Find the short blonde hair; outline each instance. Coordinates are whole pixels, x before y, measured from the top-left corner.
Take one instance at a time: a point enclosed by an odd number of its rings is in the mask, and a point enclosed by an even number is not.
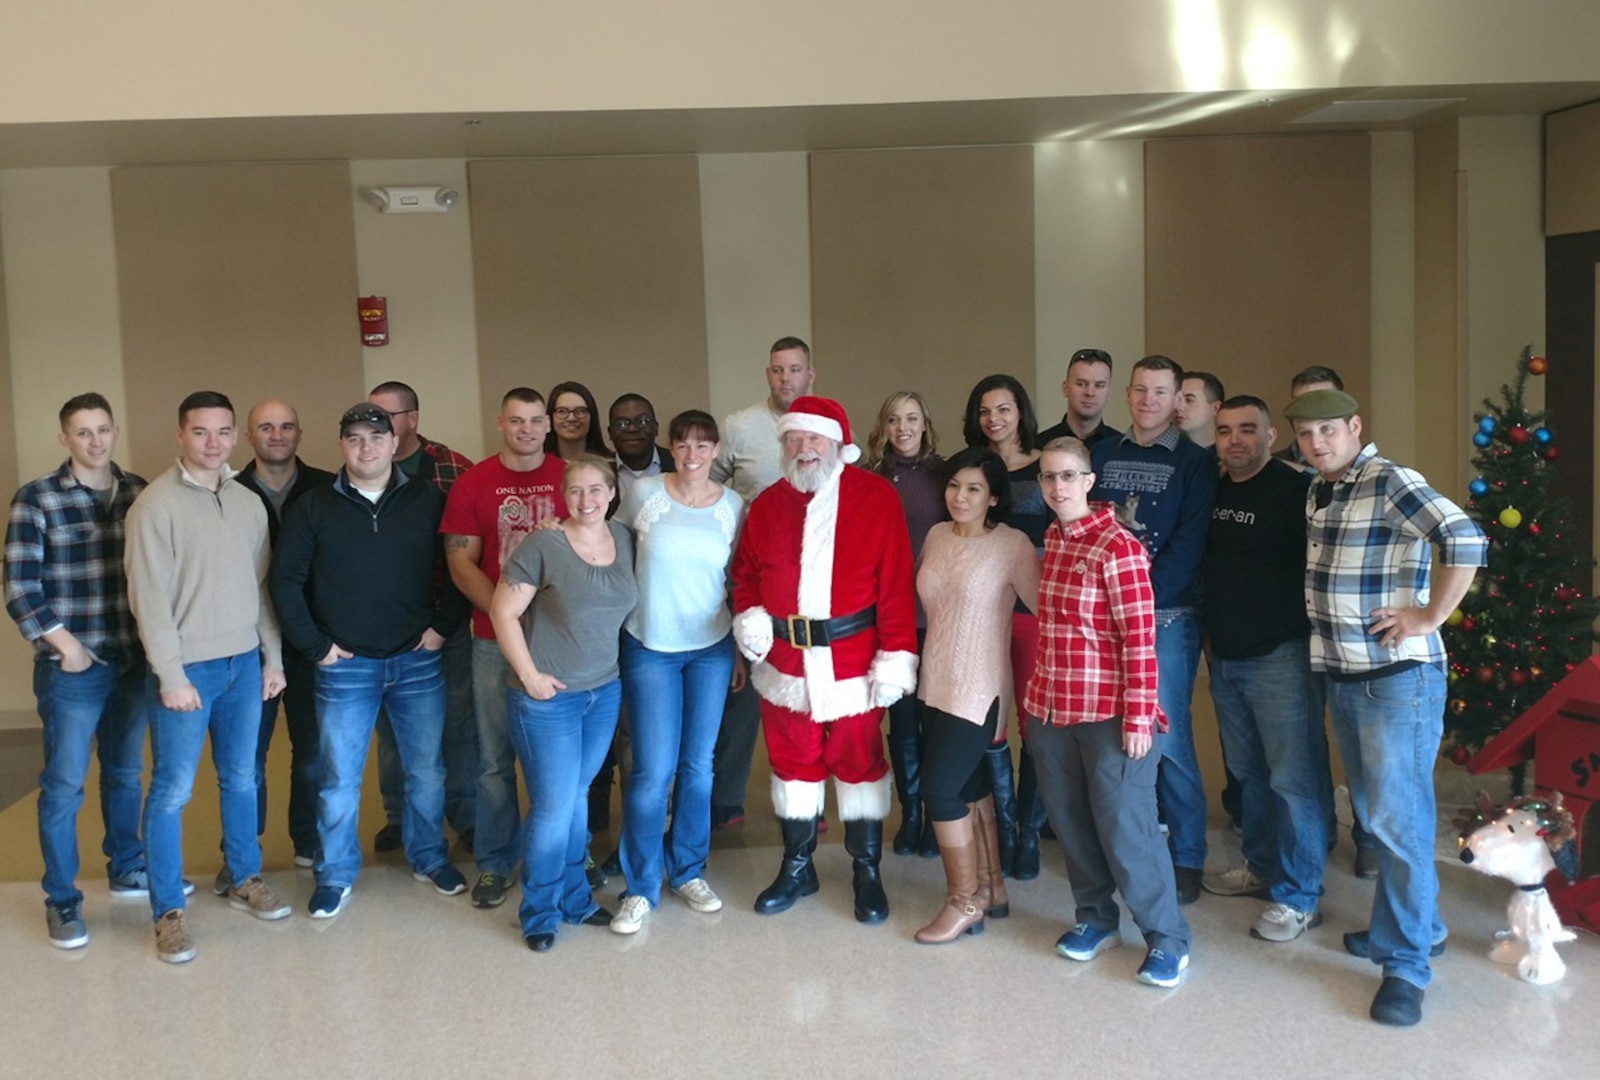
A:
[[[1065,453],[1073,457],[1077,462],[1083,466],[1083,471],[1092,472],[1092,462],[1090,453],[1087,446],[1079,439],[1071,436],[1059,436],[1052,439],[1041,448],[1041,453]]]

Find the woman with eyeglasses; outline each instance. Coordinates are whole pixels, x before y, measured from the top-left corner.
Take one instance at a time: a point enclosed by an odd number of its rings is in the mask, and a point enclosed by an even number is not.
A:
[[[920,553],[927,531],[947,517],[943,492],[943,459],[936,454],[937,436],[922,396],[913,391],[899,391],[886,398],[867,441],[864,466],[892,481],[906,517],[914,558]],[[915,853],[930,858],[938,855],[938,847],[920,795],[920,760],[925,733],[918,698],[908,694],[889,707],[889,755],[901,808],[901,824],[892,841],[895,854]],[[919,645],[925,630],[924,613],[920,603],[915,611]]]
[[[659,903],[663,882],[696,913],[720,911],[723,903],[703,876],[710,848],[712,761],[727,693],[742,686],[746,674],[734,648],[726,578],[745,509],[742,498],[709,477],[720,448],[718,427],[709,413],[693,410],[677,415],[669,424],[668,440],[676,471],[634,481],[614,520],[634,531],[639,602],[624,625],[621,647],[622,684],[630,728],[633,761],[625,788],[620,857],[626,888],[611,930],[622,935],[638,932]]]
[[[1005,522],[1028,537],[1040,556],[1051,516],[1040,493],[1036,418],[1029,394],[1016,378],[997,373],[980,380],[968,396],[963,435],[968,446],[991,449],[1005,464],[1011,504]],[[994,795],[1002,871],[1018,880],[1031,880],[1039,874],[1039,834],[1046,821],[1031,759],[1023,752],[1020,769],[1014,772],[1003,722],[987,758]],[[1014,701],[1020,717],[1020,695],[1033,671],[1039,629],[1036,616],[1019,603],[1012,618],[1010,660]]]
[[[567,380],[553,387],[547,399],[550,408],[551,428],[545,439],[545,451],[567,462],[585,453],[604,458],[612,457],[601,434],[597,404],[591,391],[582,383]]]
[[[990,746],[1005,730],[1002,711],[1011,697],[1009,657],[1013,608],[1036,609],[1041,567],[1030,539],[1002,522],[1012,509],[1010,483],[1003,460],[987,448],[966,448],[950,459],[943,473],[943,497],[950,519],[929,529],[918,563],[915,587],[928,619],[917,693],[928,726],[921,788],[947,876],[947,901],[931,923],[914,934],[920,944],[943,944],[982,931],[984,918],[1009,915],[1008,899],[1000,867],[994,796],[990,792],[985,764]]]
[[[586,872],[588,825],[586,791],[611,745],[621,700],[618,651],[620,629],[637,601],[632,533],[605,517],[616,485],[612,465],[605,459],[582,455],[565,463],[563,492],[569,515],[559,527],[531,532],[507,560],[491,601],[490,616],[498,643],[508,663],[508,720],[532,806],[525,828],[519,918],[526,945],[537,953],[551,949],[561,923],[603,926],[610,924],[612,915],[595,900]]]

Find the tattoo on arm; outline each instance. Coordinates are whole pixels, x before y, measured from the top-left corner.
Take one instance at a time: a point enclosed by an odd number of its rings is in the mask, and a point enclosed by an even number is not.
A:
[[[471,538],[462,534],[447,534],[445,540],[445,548],[446,552],[464,550],[468,545]]]

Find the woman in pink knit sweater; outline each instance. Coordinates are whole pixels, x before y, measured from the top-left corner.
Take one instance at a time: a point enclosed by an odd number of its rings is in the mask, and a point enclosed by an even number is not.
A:
[[[969,448],[952,457],[946,467],[945,501],[951,520],[930,529],[919,558],[916,586],[928,620],[918,692],[928,730],[920,788],[943,858],[948,888],[948,901],[929,925],[915,933],[918,943],[939,944],[982,931],[984,916],[1003,917],[1010,911],[1001,871],[993,799],[985,779],[984,756],[997,731],[1003,704],[1011,699],[1009,651],[1012,610],[1018,599],[1031,610],[1036,607],[1041,566],[1032,542],[1021,532],[999,522],[1009,510],[1009,484],[1004,461],[989,449]]]

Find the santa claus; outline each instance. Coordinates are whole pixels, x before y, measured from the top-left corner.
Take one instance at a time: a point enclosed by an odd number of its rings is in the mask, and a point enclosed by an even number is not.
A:
[[[873,473],[847,466],[859,458],[843,408],[832,400],[808,396],[797,399],[778,422],[784,476],[753,501],[732,566],[735,640],[752,665],[751,680],[762,701],[762,721],[772,772],[772,795],[784,842],[783,864],[774,882],[756,899],[755,910],[762,914],[780,913],[819,888],[813,857],[827,776],[834,778],[846,849],[852,857],[856,919],[867,924],[883,921],[889,911],[879,872],[883,823],[892,801],[880,725],[884,708],[915,689],[917,664],[911,551],[903,510],[891,484]]]

